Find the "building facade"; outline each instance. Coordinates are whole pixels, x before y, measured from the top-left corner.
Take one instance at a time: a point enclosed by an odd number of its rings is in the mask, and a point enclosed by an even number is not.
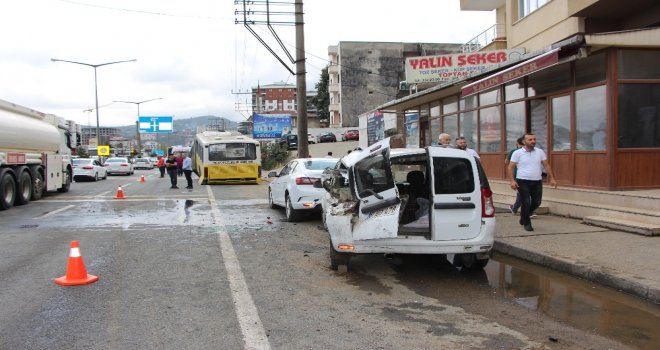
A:
[[[397,128],[403,133],[408,147],[428,146],[436,142],[439,133],[446,132],[454,136],[465,136],[470,146],[478,151],[488,176],[495,179],[506,179],[504,160],[507,150],[514,147],[516,139],[526,132],[536,133],[539,146],[548,153],[555,175],[560,185],[610,190],[660,188],[660,110],[660,2],[645,0],[461,0],[461,9],[474,11],[495,10],[497,23],[491,40],[482,44],[469,43],[463,49],[486,53],[491,50],[522,48],[526,53],[519,61],[447,84],[442,84],[421,92],[383,104],[376,109],[397,114]]]
[[[292,126],[296,127],[297,123],[298,108],[297,101],[297,92],[296,85],[284,82],[280,82],[267,85],[252,87],[252,109],[253,113],[262,114],[290,114],[292,118]],[[316,108],[311,101],[314,96],[316,96],[316,91],[306,91],[307,105],[307,109],[308,127],[318,127],[319,123]]]
[[[328,90],[330,95],[329,111],[330,115],[330,127],[357,127],[359,115],[400,96],[408,93],[408,90],[401,91],[401,82],[405,80],[404,65],[406,57],[460,52],[462,45],[456,44],[380,42],[339,42],[338,45],[329,46],[328,51],[330,64],[328,68],[329,80]]]

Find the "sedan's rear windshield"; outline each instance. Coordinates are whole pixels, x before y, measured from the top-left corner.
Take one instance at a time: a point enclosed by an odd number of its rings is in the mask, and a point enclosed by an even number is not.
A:
[[[324,170],[327,168],[334,168],[336,165],[338,160],[336,159],[326,159],[328,160],[322,159],[324,160],[314,160],[304,161],[303,163],[306,169],[311,170]]]
[[[129,162],[125,159],[115,158],[111,158],[104,161],[107,163],[126,163]]]
[[[90,159],[73,159],[72,161],[73,165],[88,164],[92,163],[92,160]]]

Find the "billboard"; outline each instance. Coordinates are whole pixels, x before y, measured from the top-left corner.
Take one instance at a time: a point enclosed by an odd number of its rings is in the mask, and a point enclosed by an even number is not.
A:
[[[521,59],[524,53],[524,49],[512,49],[508,50],[497,50],[455,54],[415,57],[408,57],[405,64],[406,82],[409,84],[422,83],[443,83],[479,74],[495,67],[515,62]]]
[[[261,139],[279,139],[284,134],[290,133],[292,129],[291,115],[287,114],[255,114],[253,116],[253,138],[258,140]]]
[[[142,133],[173,133],[173,116],[139,116],[139,131]]]

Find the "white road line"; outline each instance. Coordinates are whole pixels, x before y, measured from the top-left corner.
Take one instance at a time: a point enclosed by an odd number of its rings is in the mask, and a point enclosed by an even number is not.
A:
[[[105,191],[107,192],[103,192],[97,195],[94,196],[96,197],[101,197],[111,192],[112,191]]]
[[[158,198],[150,197],[152,198],[144,197],[135,197],[131,198],[130,196],[123,199],[115,199],[111,197],[99,198],[95,197],[85,198],[67,198],[66,200],[62,200],[54,199],[50,200],[46,199],[47,200],[42,199],[37,202],[42,203],[51,203],[74,202],[107,202],[111,201],[120,202],[147,201],[165,201],[188,200],[196,200],[203,201],[209,199],[206,197],[187,197],[189,196],[182,197]]]
[[[245,349],[271,349],[268,339],[251,296],[237,257],[229,236],[227,232],[219,209],[217,208],[216,201],[210,186],[206,186],[212,214],[216,224],[216,229],[223,259],[227,273],[233,300],[236,307],[236,313],[240,328],[243,335]]]
[[[38,217],[33,218],[35,219],[39,219],[43,218],[48,217],[71,208],[75,206],[73,205],[68,205],[66,206],[61,208],[50,212]]]

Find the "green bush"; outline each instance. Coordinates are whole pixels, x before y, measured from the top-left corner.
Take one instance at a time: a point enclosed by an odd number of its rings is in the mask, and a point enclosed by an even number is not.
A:
[[[276,168],[287,160],[288,156],[288,151],[285,146],[281,146],[276,142],[274,143],[269,143],[262,147],[262,168],[265,170],[271,170]]]

